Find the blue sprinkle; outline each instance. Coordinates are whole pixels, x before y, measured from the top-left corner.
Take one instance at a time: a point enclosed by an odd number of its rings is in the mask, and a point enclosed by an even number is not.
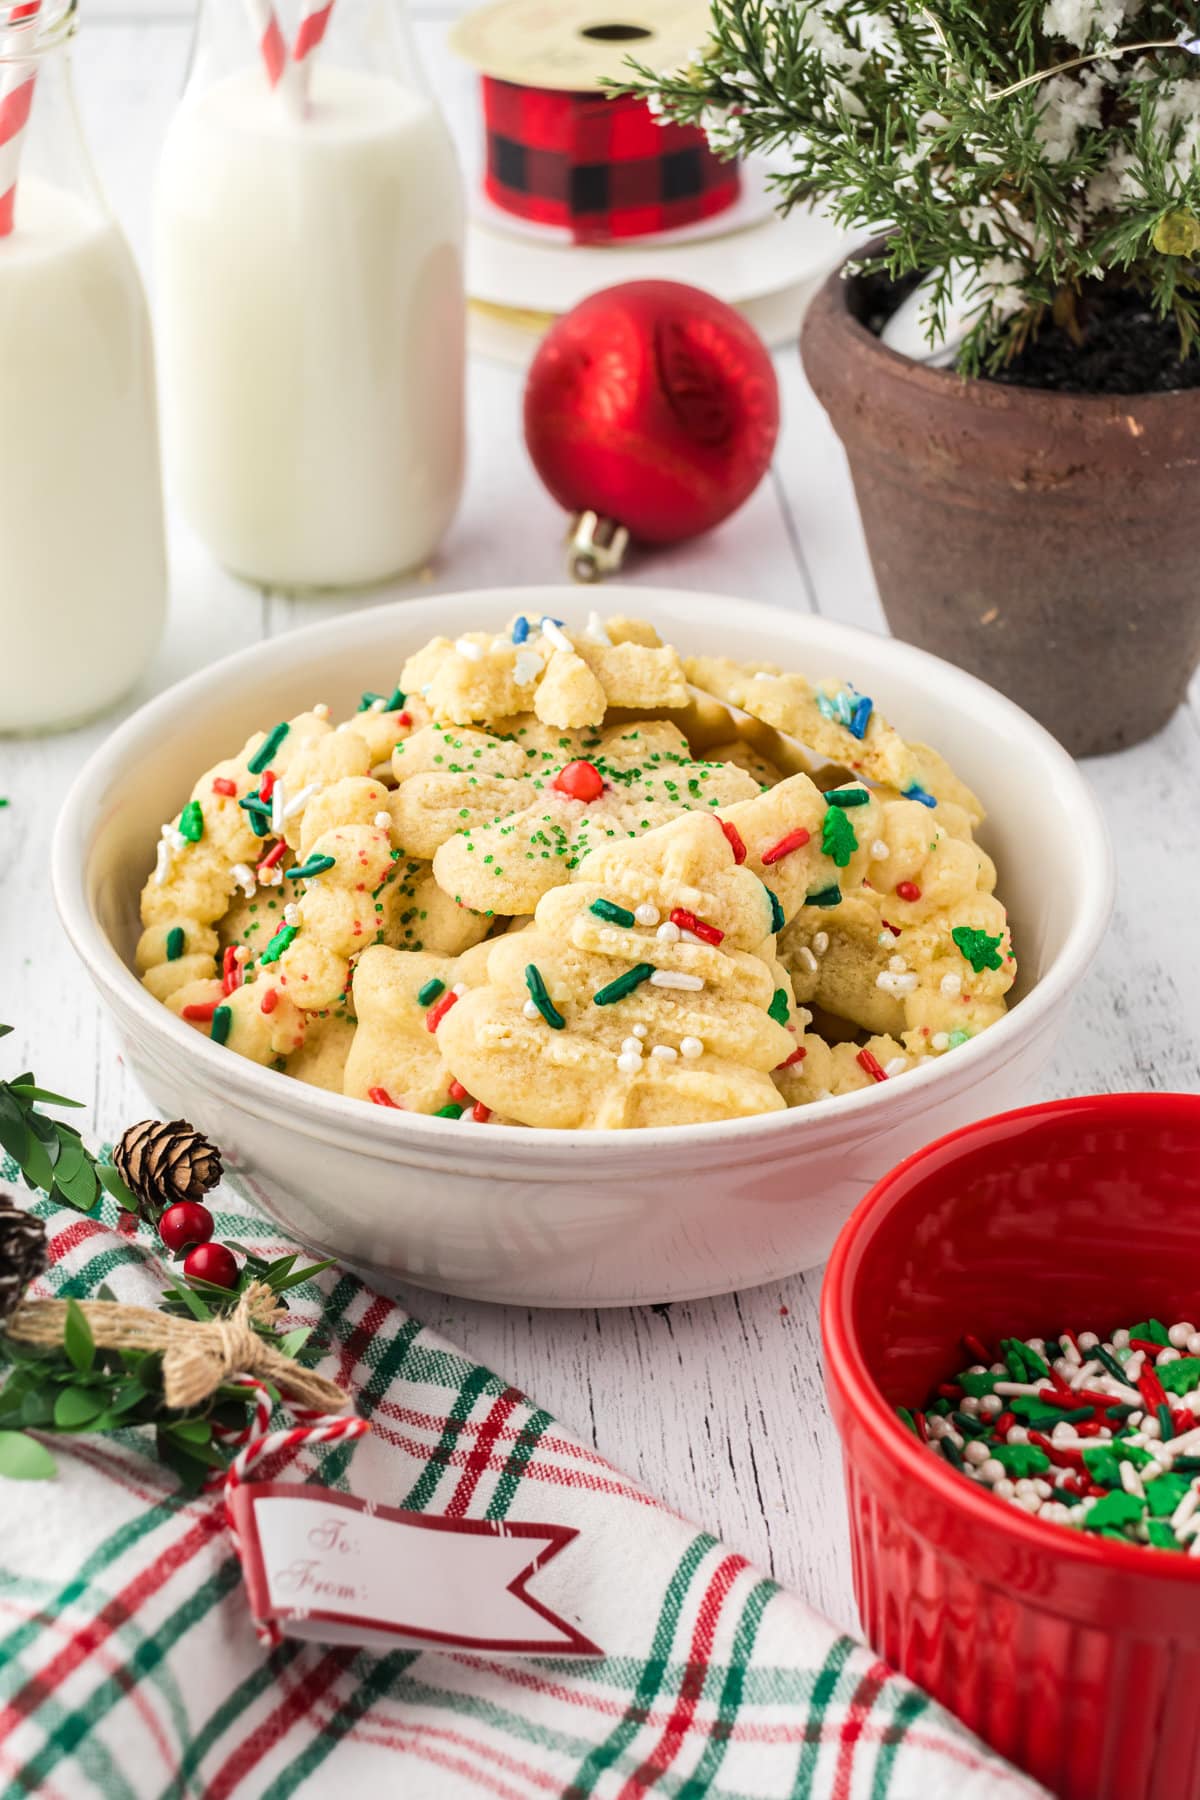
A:
[[[938,803],[935,797],[922,788],[915,780],[902,790],[904,797],[916,801],[930,809],[936,808]]]
[[[565,621],[561,619],[555,619],[548,615],[544,615],[540,623],[544,626],[547,622],[561,629],[564,625]]]
[[[522,614],[517,619],[512,628],[511,639],[514,644],[519,645],[527,641],[530,631],[529,620]]]
[[[849,725],[852,715],[850,700],[844,690],[839,690],[833,697],[819,690],[816,699],[818,708],[823,717],[835,723],[845,726]]]
[[[859,740],[863,740],[873,709],[873,702],[869,697],[861,696],[854,704],[848,724],[848,728],[852,735]]]

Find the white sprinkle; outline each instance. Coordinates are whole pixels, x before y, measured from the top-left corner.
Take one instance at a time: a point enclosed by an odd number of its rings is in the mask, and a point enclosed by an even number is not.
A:
[[[1162,1349],[1155,1359],[1156,1366],[1165,1366],[1171,1362],[1180,1360],[1180,1351],[1172,1347]]]
[[[1039,1385],[1035,1385],[1010,1381],[997,1380],[994,1385],[994,1392],[1003,1396],[1014,1396],[1018,1395],[1038,1397],[1042,1390]]]
[[[168,828],[164,826],[163,833],[157,847],[155,872],[155,880],[157,885],[165,885],[171,870],[173,855],[172,847],[165,834]]]
[[[641,1067],[641,1057],[630,1052],[622,1052],[617,1058],[617,1067],[623,1073],[629,1074],[636,1073]]]
[[[644,1024],[635,1024],[632,1028],[632,1034],[639,1039],[644,1039],[648,1033],[648,1027]]]
[[[688,929],[681,929],[680,938],[682,942],[698,945],[702,945],[704,940]]]
[[[245,898],[252,898],[256,891],[256,883],[254,871],[245,862],[234,865],[231,872],[235,881],[242,890]]]
[[[532,999],[527,999],[524,1003],[522,1009],[525,1017],[530,1020],[536,1020],[541,1016],[538,1008],[535,1004]]]
[[[668,943],[674,943],[679,941],[681,936],[680,927],[668,920],[659,925],[656,932],[656,938],[660,941]]]
[[[604,646],[612,646],[612,640],[598,612],[592,609],[589,613],[584,635],[594,642]]]
[[[466,660],[473,662],[481,661],[483,656],[483,648],[479,645],[464,637],[460,637],[456,642],[455,647],[456,651]]]
[[[462,983],[458,983],[452,987],[451,992],[457,997],[461,997],[468,991],[466,985]]]
[[[1081,1351],[1086,1352],[1096,1348],[1099,1343],[1098,1335],[1090,1331],[1085,1331],[1077,1334],[1077,1341]]]
[[[665,1045],[654,1045],[651,1050],[651,1057],[664,1061],[673,1061],[677,1059],[678,1053],[675,1048]]]
[[[661,916],[659,910],[652,903],[642,903],[634,909],[635,920],[639,924],[647,927],[657,925]]]
[[[306,806],[311,798],[320,791],[323,783],[315,782],[307,785],[288,801],[282,810],[282,818],[285,823]]]
[[[798,958],[806,970],[811,973],[815,973],[819,967],[818,959],[808,947],[802,945],[797,952]]]
[[[1070,1364],[1073,1368],[1077,1368],[1081,1365],[1082,1357],[1074,1342],[1068,1336],[1061,1339],[1063,1355],[1060,1360]],[[1060,1373],[1067,1374],[1068,1370],[1064,1369]]]
[[[982,1465],[985,1461],[990,1460],[987,1448],[982,1442],[972,1441],[965,1446],[964,1457],[967,1462],[977,1466]]]
[[[297,903],[291,902],[284,907],[283,914],[285,924],[292,927],[297,927],[300,922],[300,909]]]
[[[349,731],[355,728],[356,719],[348,719],[339,723],[335,729],[337,733]]]
[[[893,1078],[907,1071],[910,1065],[908,1057],[898,1056],[888,1061],[884,1066],[884,1072],[888,1078]]]
[[[1130,1342],[1130,1332],[1126,1329],[1122,1328],[1114,1331],[1111,1345],[1111,1349],[1128,1349]]]
[[[1181,1499],[1170,1519],[1171,1528],[1177,1532],[1190,1520],[1200,1504],[1200,1492],[1194,1484]]]
[[[1200,1333],[1195,1333],[1188,1339],[1187,1348],[1190,1355],[1200,1355]]]
[[[523,687],[531,684],[542,673],[544,665],[536,650],[521,648],[514,659],[513,678],[516,685]]]
[[[681,1055],[686,1059],[693,1060],[702,1056],[704,1051],[703,1041],[693,1036],[684,1036],[679,1045]]]
[[[826,932],[822,931],[816,934],[812,940],[812,949],[818,957],[823,956],[828,950],[830,941],[829,936]]]
[[[314,715],[323,720],[327,720],[330,715],[330,708],[328,704],[323,702],[317,702],[311,709]]]
[[[919,983],[919,977],[914,973],[895,973],[886,969],[877,975],[875,984],[877,988],[898,998],[915,991]]]
[[[620,1052],[628,1054],[641,1055],[643,1050],[643,1045],[640,1038],[632,1036],[623,1039]]]
[[[1145,1498],[1145,1490],[1141,1479],[1137,1471],[1130,1462],[1121,1462],[1120,1471],[1122,1486],[1127,1493],[1138,1498]]]
[[[279,834],[282,830],[285,818],[286,790],[283,783],[278,780],[273,785],[271,797],[271,824],[273,832]]]
[[[990,1393],[981,1397],[979,1402],[981,1414],[985,1416],[995,1416],[1003,1410],[1004,1403],[1000,1397]]]
[[[961,977],[956,974],[945,974],[939,984],[941,993],[948,998],[956,996],[961,992],[962,982]]]
[[[771,673],[764,671],[755,671],[753,678],[756,681],[768,681],[775,678]]]
[[[556,650],[573,653],[573,646],[563,630],[550,617],[544,617],[541,622],[541,628],[542,634]]]
[[[889,969],[897,973],[905,973],[908,969],[908,965],[906,959],[902,956],[897,954],[892,956],[889,960]]]
[[[367,711],[374,714],[382,713],[386,708],[387,702],[382,696],[370,702]]]
[[[374,817],[373,822],[376,827],[383,830],[390,830],[392,821],[389,811],[380,811]]]
[[[871,845],[871,855],[873,860],[884,860],[890,855],[889,845],[883,839],[876,839]]]
[[[704,988],[705,984],[702,978],[680,971],[657,969],[650,978],[650,984],[662,988],[698,991]]]
[[[930,1040],[931,1048],[937,1052],[943,1052],[949,1049],[949,1034],[944,1032],[938,1032],[933,1034]]]
[[[984,1478],[992,1482],[999,1482],[1005,1479],[1005,1471],[1003,1463],[998,1459],[989,1456],[980,1466],[980,1471]]]
[[[1189,1340],[1194,1334],[1195,1327],[1189,1322],[1179,1322],[1170,1326],[1167,1333],[1169,1342],[1173,1347],[1180,1351],[1190,1348]]]

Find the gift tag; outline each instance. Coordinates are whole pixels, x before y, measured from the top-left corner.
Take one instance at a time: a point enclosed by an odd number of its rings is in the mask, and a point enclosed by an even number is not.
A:
[[[254,1620],[290,1637],[387,1649],[401,1643],[444,1646],[517,1655],[601,1655],[601,1648],[527,1592],[529,1582],[579,1534],[572,1528],[548,1524],[439,1518],[390,1508],[321,1488],[269,1481],[238,1486],[229,1499]]]

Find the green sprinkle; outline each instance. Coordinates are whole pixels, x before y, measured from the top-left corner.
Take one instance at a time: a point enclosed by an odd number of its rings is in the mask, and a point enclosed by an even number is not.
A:
[[[1100,1497],[1082,1518],[1083,1529],[1090,1531],[1098,1531],[1111,1526],[1118,1526],[1139,1522],[1145,1513],[1146,1502],[1123,1490],[1119,1490]]]
[[[1051,1466],[1050,1458],[1037,1445],[998,1443],[991,1447],[991,1453],[1002,1465],[1009,1477],[1028,1478],[1045,1473]]]
[[[1101,1363],[1108,1374],[1125,1386],[1129,1386],[1128,1379],[1122,1365],[1100,1344],[1096,1344],[1089,1354]]]
[[[627,996],[653,975],[655,966],[650,963],[641,963],[633,967],[597,992],[593,996],[594,1004],[601,1006],[613,1004]]]
[[[1130,1327],[1130,1337],[1145,1342],[1152,1342],[1165,1348],[1169,1346],[1169,1337],[1165,1327],[1158,1319],[1149,1319]]]
[[[768,1009],[768,1014],[774,1021],[785,1027],[791,1014],[786,990],[780,988],[775,990],[772,1000]]]
[[[1184,1547],[1177,1539],[1169,1523],[1164,1520],[1152,1518],[1147,1521],[1148,1542],[1151,1546],[1179,1551]]]
[[[552,1030],[564,1030],[566,1022],[563,1016],[557,1009],[551,999],[542,976],[536,965],[531,963],[526,966],[525,973],[526,984],[531,998],[539,1013]]]
[[[177,960],[183,955],[186,945],[186,937],[182,927],[176,926],[169,930],[166,937],[166,955],[168,962]]]
[[[249,770],[255,774],[261,774],[269,766],[270,760],[289,732],[288,722],[281,722],[272,729],[248,763]]]
[[[956,1378],[966,1394],[978,1398],[992,1393],[998,1377],[989,1371],[974,1373],[968,1370],[961,1373]]]
[[[962,1470],[964,1466],[964,1459],[962,1453],[952,1438],[948,1434],[937,1441],[938,1447],[944,1459],[953,1467],[958,1470]]]
[[[425,1008],[430,1005],[444,992],[445,984],[441,978],[433,977],[421,986],[417,995],[418,1003]]]
[[[356,710],[361,713],[371,709],[376,703],[384,700],[384,695],[370,691],[364,691],[361,696],[359,704]]]
[[[262,965],[274,963],[287,949],[297,935],[297,928],[285,925],[278,930],[262,952],[259,960]]]
[[[912,1413],[907,1407],[899,1406],[896,1408],[897,1416],[907,1429],[919,1438],[919,1433]]]
[[[232,1023],[232,1010],[226,1005],[219,1005],[215,1010],[212,1017],[210,1034],[212,1041],[223,1046],[226,1042],[229,1036]]]
[[[450,1119],[456,1119],[461,1118],[464,1108],[462,1104],[450,1102],[436,1110],[433,1116]]]
[[[949,1034],[948,1043],[948,1049],[957,1048],[970,1039],[972,1033],[968,1030],[959,1028]]]
[[[294,867],[287,872],[288,879],[295,880],[312,878],[335,866],[335,858],[327,855],[319,855],[310,858],[306,863]]]
[[[636,922],[634,913],[604,898],[599,898],[591,903],[589,909],[593,914],[602,919],[625,928],[632,927]]]
[[[397,685],[393,690],[386,703],[384,711],[391,712],[400,710],[406,705],[407,694]]]
[[[836,883],[826,887],[807,894],[805,900],[805,905],[814,906],[820,908],[831,908],[840,904],[842,899],[840,887]]]
[[[190,800],[181,812],[178,828],[181,835],[190,842],[194,843],[200,841],[204,834],[204,818],[199,800]]]
[[[827,791],[823,796],[830,805],[843,808],[851,808],[870,803],[870,795],[864,788]]]
[[[1181,1395],[1195,1390],[1200,1384],[1200,1358],[1190,1357],[1183,1357],[1173,1362],[1156,1366],[1155,1372],[1164,1389],[1176,1395]]]
[[[784,929],[786,919],[783,908],[776,894],[764,884],[764,888],[770,904],[771,912],[771,934],[776,934]]]
[[[981,929],[966,926],[953,928],[951,935],[954,942],[976,973],[982,973],[985,969],[998,970],[1001,966],[1001,959],[997,953],[1003,934],[992,936]]]
[[[824,817],[822,836],[822,851],[831,858],[839,868],[845,868],[858,847],[858,840],[850,822],[839,806],[829,806]]]

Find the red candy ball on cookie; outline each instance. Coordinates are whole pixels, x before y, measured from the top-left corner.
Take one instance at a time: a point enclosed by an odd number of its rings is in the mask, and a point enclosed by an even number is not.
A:
[[[568,762],[555,778],[552,785],[559,791],[571,798],[587,802],[597,799],[604,790],[604,782],[599,770],[591,763],[585,760]]]

